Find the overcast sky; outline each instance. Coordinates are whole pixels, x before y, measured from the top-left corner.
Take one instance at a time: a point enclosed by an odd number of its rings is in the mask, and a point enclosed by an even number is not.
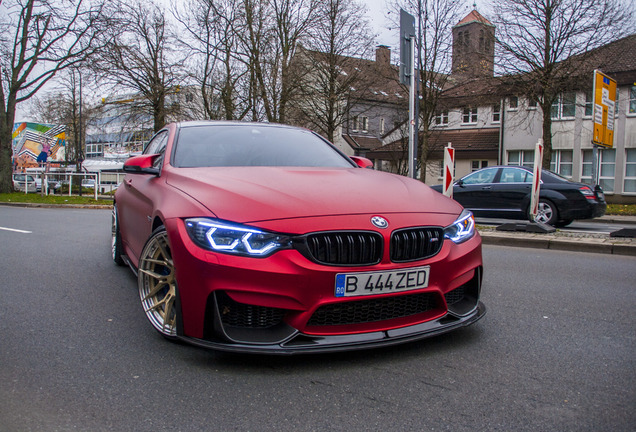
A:
[[[398,51],[398,33],[397,29],[388,29],[392,26],[391,19],[396,12],[392,11],[388,15],[387,0],[359,0],[366,5],[368,10],[368,16],[374,31],[377,35],[375,40],[377,45],[387,45],[394,51]],[[473,9],[473,5],[477,4],[477,9],[480,13],[485,14],[485,0],[460,0],[461,3],[464,3],[465,16]]]

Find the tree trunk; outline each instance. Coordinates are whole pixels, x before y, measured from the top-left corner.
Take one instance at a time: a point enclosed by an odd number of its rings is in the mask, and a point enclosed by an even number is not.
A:
[[[551,160],[552,154],[552,140],[551,123],[552,125],[551,108],[552,104],[547,104],[543,103],[541,107],[543,111],[543,123],[542,127],[543,143],[544,147],[543,154],[542,167],[545,169],[550,169]]]
[[[0,193],[8,193],[13,190],[11,158],[12,152],[12,128],[8,128],[6,125],[6,120],[2,119],[0,122]]]

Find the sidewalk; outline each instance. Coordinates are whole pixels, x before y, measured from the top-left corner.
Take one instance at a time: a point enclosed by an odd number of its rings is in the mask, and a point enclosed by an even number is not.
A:
[[[610,254],[636,256],[636,238],[628,238],[610,237],[609,234],[564,232],[558,229],[553,233],[546,234],[519,232],[512,232],[496,231],[494,227],[484,227],[477,225],[484,244],[533,248]],[[636,228],[636,217],[630,216],[604,216],[587,222],[610,223],[621,225],[625,228]]]

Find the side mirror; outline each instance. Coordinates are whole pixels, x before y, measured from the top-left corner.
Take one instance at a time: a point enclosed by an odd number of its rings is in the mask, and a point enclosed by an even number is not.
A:
[[[350,160],[351,159],[361,168],[368,168],[373,169],[373,162],[370,160],[364,157],[356,156],[350,156]]]
[[[124,172],[138,174],[146,174],[159,175],[159,169],[153,167],[154,161],[161,155],[157,154],[152,155],[145,155],[135,156],[130,158],[124,163],[123,170]]]
[[[462,179],[458,180],[455,184],[458,186],[463,187],[464,185],[464,183]]]

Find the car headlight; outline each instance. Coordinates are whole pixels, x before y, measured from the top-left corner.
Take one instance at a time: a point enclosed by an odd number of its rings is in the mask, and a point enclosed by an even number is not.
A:
[[[475,223],[473,213],[467,210],[463,210],[463,211],[455,222],[444,229],[444,237],[452,241],[457,244],[461,243],[473,237],[475,232]]]
[[[290,237],[282,234],[268,232],[247,226],[212,219],[200,218],[185,219],[186,228],[192,240],[198,245],[206,249],[224,253],[256,257],[265,257],[278,250],[288,248],[291,243]]]

